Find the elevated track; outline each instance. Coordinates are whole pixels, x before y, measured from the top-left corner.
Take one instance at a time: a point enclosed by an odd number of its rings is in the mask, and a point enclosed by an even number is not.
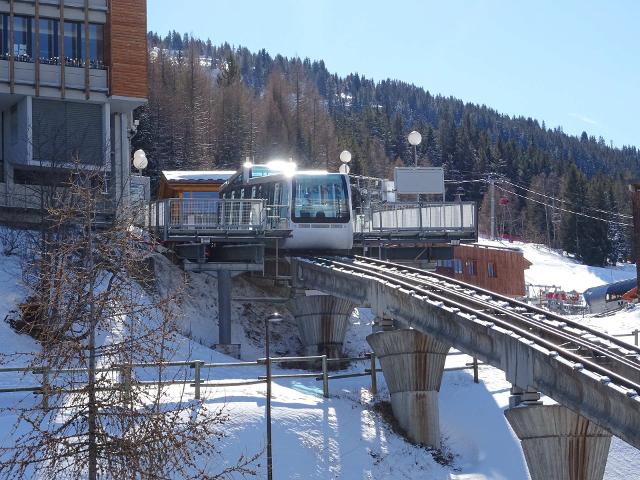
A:
[[[537,307],[432,272],[365,257],[298,257],[294,262],[294,285],[315,289],[373,308],[377,314],[387,314],[415,329],[449,343],[460,350],[505,371],[507,380],[522,388],[535,388],[587,418],[640,449],[640,348],[581,324]]]

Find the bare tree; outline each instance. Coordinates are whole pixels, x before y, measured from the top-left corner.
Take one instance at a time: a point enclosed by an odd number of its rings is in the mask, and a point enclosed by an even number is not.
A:
[[[150,296],[134,278],[144,277],[146,245],[131,226],[135,212],[122,209],[111,215],[106,215],[100,204],[100,172],[85,169],[79,162],[71,171],[63,194],[48,205],[46,233],[33,250],[24,274],[32,296],[23,308],[22,329],[41,341],[42,349],[33,355],[29,367],[43,375],[43,401],[24,400],[2,413],[17,415],[11,444],[0,447],[0,476],[7,478],[98,478],[189,478],[210,479],[225,478],[232,473],[247,476],[254,475],[253,465],[258,456],[241,457],[232,467],[218,468],[210,461],[219,453],[216,447],[227,418],[224,409],[208,409],[202,402],[185,398],[184,386],[172,386],[171,382],[190,373],[184,369],[173,369],[163,365],[175,355],[174,322],[177,307],[173,297]],[[135,368],[140,363],[159,364],[152,371]]]

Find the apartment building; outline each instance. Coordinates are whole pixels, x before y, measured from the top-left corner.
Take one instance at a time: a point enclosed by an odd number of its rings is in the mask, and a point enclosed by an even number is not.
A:
[[[128,202],[131,165],[130,139],[134,129],[132,111],[147,101],[147,85],[146,0],[0,0],[0,163],[0,207],[31,208],[29,196],[40,185],[47,185],[63,177],[74,163],[103,174],[105,195],[118,202]]]

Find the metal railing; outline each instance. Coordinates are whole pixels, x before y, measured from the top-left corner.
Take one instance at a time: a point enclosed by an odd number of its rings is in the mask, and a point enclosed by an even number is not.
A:
[[[265,200],[257,199],[168,199],[152,202],[149,209],[149,228],[167,240],[173,233],[196,232],[202,233],[220,231],[227,232],[231,231],[242,232],[263,232],[269,230],[288,230],[290,226],[290,207],[286,205],[267,205]]]
[[[477,227],[476,202],[457,202],[455,203],[438,203],[420,204],[392,203],[376,205],[366,212],[356,216],[354,224],[354,232],[359,233],[386,232],[418,231],[423,232],[475,232]]]
[[[266,229],[269,221],[275,221],[269,215],[271,211],[267,209],[264,200],[246,199],[248,200],[212,199],[169,199],[152,202],[150,210],[150,229],[163,230],[167,233],[174,230],[182,231],[205,230],[240,230],[249,231]]]
[[[70,193],[68,188],[59,186],[53,187],[44,187],[36,185],[27,185],[19,184],[9,185],[5,183],[0,183],[0,207],[40,211],[41,209],[57,208],[65,205],[69,205]],[[96,208],[99,213],[112,213],[114,209],[113,201],[109,193],[102,193],[96,200]]]
[[[259,376],[255,379],[235,381],[207,381],[202,373],[206,370],[225,368],[250,367],[260,367],[266,364],[266,357],[253,361],[226,363],[209,363],[199,360],[147,363],[126,363],[95,369],[100,374],[116,373],[119,379],[108,386],[100,386],[100,390],[122,391],[126,394],[134,387],[144,387],[182,385],[194,388],[194,399],[201,399],[201,388],[220,388],[261,384],[267,381],[267,376]],[[316,372],[275,374],[271,375],[272,379],[301,379],[308,378],[323,382],[323,397],[328,398],[330,394],[329,388],[331,380],[369,376],[371,380],[371,393],[377,395],[377,373],[382,371],[377,365],[377,356],[371,352],[359,357],[329,358],[325,355],[317,356],[287,357],[270,357],[271,363],[321,363],[321,370]],[[40,385],[14,386],[0,388],[0,394],[5,393],[31,392],[43,396],[42,403],[44,409],[48,408],[50,396],[71,393],[83,393],[86,389],[81,385],[72,389],[66,389],[54,385],[51,379],[52,375],[79,373],[88,375],[88,369],[82,368],[50,369],[45,367],[13,367],[9,368],[0,368],[0,373],[31,373],[42,377]],[[193,377],[178,379],[174,378],[165,380],[161,379],[146,381],[135,379],[135,369],[158,368],[175,368],[186,367],[193,371]],[[348,362],[367,362],[368,367],[361,372],[329,375],[330,365],[336,363],[343,364]],[[473,370],[474,383],[478,383],[478,366],[483,365],[474,358],[472,362],[460,367],[451,367],[443,369],[447,371]],[[460,355],[460,352],[454,352],[449,355]]]
[[[624,333],[616,334],[611,334],[611,336],[618,338],[620,338],[633,337],[634,341],[633,344],[636,346],[640,346],[639,344],[640,338],[640,329],[636,329],[631,332],[632,333],[622,334]]]

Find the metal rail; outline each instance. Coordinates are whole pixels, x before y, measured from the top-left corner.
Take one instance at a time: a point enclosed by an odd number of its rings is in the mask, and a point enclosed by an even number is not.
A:
[[[636,353],[640,356],[640,347],[618,339],[621,336],[611,335],[544,309],[480,287],[443,275],[408,266],[395,264],[367,257],[359,256],[353,257],[358,261],[395,269],[399,269],[403,272],[411,273],[415,275],[419,275],[421,280],[428,278],[434,279],[472,291],[477,294],[488,296],[494,301],[506,302],[511,307],[515,309],[524,309],[529,312],[539,315],[543,315],[547,319],[557,321],[566,325],[562,328],[572,327],[596,336],[600,339],[604,339],[613,344],[619,347]]]
[[[531,341],[572,361],[576,364],[574,368],[590,370],[625,388],[632,390],[629,394],[635,396],[640,392],[640,385],[626,376],[613,371],[597,363],[595,359],[586,358],[566,347],[571,344],[591,350],[596,347],[603,357],[614,362],[620,362],[620,356],[609,349],[602,348],[583,338],[563,331],[567,324],[564,319],[557,325],[550,325],[540,320],[523,315],[467,293],[457,291],[450,285],[435,284],[424,278],[416,278],[416,272],[425,277],[431,276],[430,272],[387,262],[362,257],[341,259],[326,257],[306,258],[305,260],[338,270],[371,277],[393,284],[446,305],[505,328]],[[625,362],[627,367],[640,374],[640,364]],[[483,291],[487,296],[501,300],[501,296],[488,291]],[[530,329],[542,330],[549,338],[542,337]],[[481,290],[472,285],[464,284],[470,290]],[[414,275],[408,276],[408,270],[414,270]],[[449,278],[440,276],[440,280],[450,280]],[[598,332],[592,335],[606,337]],[[522,304],[523,308],[528,309],[526,304]]]
[[[565,320],[554,326],[549,324],[550,320],[541,318],[542,314],[535,314],[531,317],[521,312],[529,310],[525,303],[515,307],[511,305],[507,307],[502,306],[494,300],[484,300],[488,295],[479,296],[473,288],[467,284],[463,286],[448,281],[448,277],[434,281],[430,276],[429,272],[413,269],[414,272],[408,274],[414,279],[442,293],[447,293],[452,296],[467,302],[474,306],[480,306],[489,311],[516,319],[529,327],[548,334],[552,338],[557,335],[556,327],[563,330],[563,338],[574,344],[579,348],[583,347],[591,350],[595,361],[597,352],[601,356],[615,359],[619,364],[635,370],[640,374],[640,363],[637,356],[630,358],[618,352],[618,346],[613,349],[609,346],[593,341],[585,336],[580,324],[573,322],[573,327],[568,329]],[[376,265],[376,269],[388,271],[389,263],[374,260],[370,262],[364,257],[358,257],[356,261]],[[409,271],[403,267],[399,272],[403,275]],[[398,271],[397,265],[393,265],[391,271]],[[571,328],[579,329],[574,333]],[[597,335],[592,332],[588,332],[589,335]],[[504,299],[499,301],[504,303]],[[553,322],[558,322],[554,318]]]

